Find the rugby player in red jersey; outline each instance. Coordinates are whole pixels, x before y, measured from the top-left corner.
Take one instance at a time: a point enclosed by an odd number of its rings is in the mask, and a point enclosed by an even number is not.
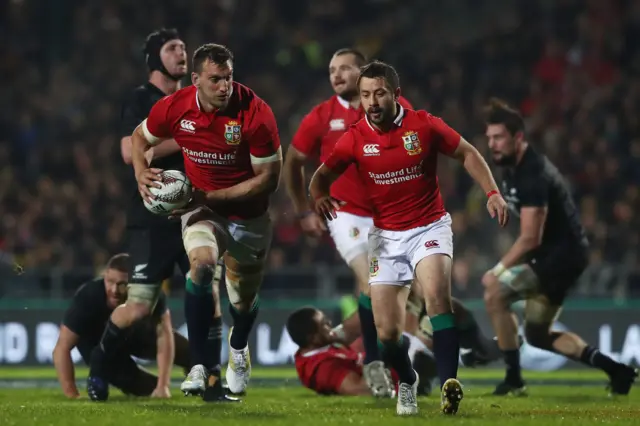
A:
[[[399,78],[394,68],[382,62],[373,62],[362,68],[358,81],[359,94],[367,117],[353,126],[340,138],[331,154],[314,174],[309,188],[317,213],[332,221],[342,204],[330,195],[331,184],[354,163],[374,208],[374,224],[369,233],[370,285],[372,304],[378,336],[382,344],[383,360],[398,373],[400,381],[396,411],[400,415],[412,415],[418,412],[416,396],[418,382],[402,338],[406,305],[410,285],[414,280],[424,298],[433,328],[433,340],[438,372],[441,383],[441,409],[446,414],[456,414],[463,395],[462,387],[457,378],[459,342],[451,304],[450,283],[453,250],[451,218],[444,208],[436,174],[438,152],[458,159],[488,195],[487,207],[492,217],[497,216],[501,226],[505,226],[508,218],[507,205],[499,192],[489,167],[477,150],[440,119],[426,112],[406,109],[397,103],[400,92]]]
[[[323,312],[313,307],[303,307],[292,313],[287,320],[287,330],[293,342],[298,345],[299,349],[294,356],[297,374],[303,385],[319,394],[328,395],[371,395],[372,391],[363,375],[363,364],[365,355],[360,341],[353,342],[342,339],[333,332],[330,321]],[[415,358],[415,366],[423,382],[427,385],[435,376],[435,369],[434,362],[427,347],[417,337],[406,334],[411,340],[411,351]],[[421,394],[429,395],[430,387],[425,386]],[[397,384],[397,375],[392,373],[392,383]],[[424,355],[421,359],[418,354]]]
[[[303,230],[310,237],[319,237],[327,228],[324,219],[315,213],[307,198],[304,167],[309,160],[326,160],[338,140],[350,126],[364,117],[364,110],[361,105],[356,83],[361,68],[366,62],[365,56],[356,49],[344,48],[335,52],[329,64],[329,79],[335,94],[315,107],[303,118],[287,152],[283,173],[286,186]],[[355,167],[351,167],[331,186],[331,196],[345,203],[335,219],[327,224],[332,238],[340,255],[353,271],[360,294],[358,301],[358,314],[346,320],[347,326],[360,327],[366,349],[364,364],[364,373],[375,396],[390,396],[393,389],[379,354],[368,286],[367,236],[373,223],[371,205]],[[404,108],[412,108],[407,100],[399,96],[398,101]]]
[[[192,85],[158,101],[147,118],[134,132],[132,157],[140,192],[145,199],[151,197],[149,186],[156,184],[160,170],[150,169],[144,152],[164,139],[173,138],[182,149],[186,173],[194,188],[193,202],[183,210],[172,212],[172,216],[181,218],[183,241],[192,266],[186,289],[193,297],[184,305],[190,341],[197,338],[200,363],[195,365],[180,389],[186,393],[204,393],[208,382],[214,386],[220,381],[220,348],[207,348],[210,318],[214,313],[210,298],[216,301],[215,315],[220,316],[218,289],[212,282],[218,257],[223,254],[226,268],[226,283],[233,323],[229,338],[229,363],[226,372],[227,385],[232,393],[243,393],[249,381],[251,370],[248,337],[257,316],[259,304],[258,291],[262,282],[266,257],[272,234],[272,226],[268,215],[269,197],[278,188],[282,159],[277,125],[271,108],[249,88],[233,81],[233,54],[224,45],[206,44],[197,49],[193,56]],[[217,361],[215,369],[206,369],[204,363],[215,356]]]

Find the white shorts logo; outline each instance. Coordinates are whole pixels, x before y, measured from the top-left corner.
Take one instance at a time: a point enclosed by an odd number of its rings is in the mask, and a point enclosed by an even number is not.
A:
[[[190,120],[181,120],[180,123],[181,130],[187,131],[187,132],[191,133],[195,133],[195,122]]]
[[[378,144],[367,144],[363,146],[363,150],[364,156],[378,156],[380,155],[379,146]]]

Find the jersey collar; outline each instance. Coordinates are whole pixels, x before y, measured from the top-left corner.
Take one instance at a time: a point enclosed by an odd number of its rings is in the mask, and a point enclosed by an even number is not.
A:
[[[398,110],[397,114],[393,122],[396,126],[400,127],[402,124],[404,118],[405,112],[405,110],[401,104],[397,103],[396,103]],[[368,119],[368,117],[365,113],[365,119],[367,123],[371,130],[375,132],[380,132],[376,128],[372,126]]]

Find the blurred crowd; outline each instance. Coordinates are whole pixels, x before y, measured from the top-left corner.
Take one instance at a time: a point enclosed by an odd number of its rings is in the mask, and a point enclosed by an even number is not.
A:
[[[162,26],[177,27],[191,52],[203,42],[213,41],[229,45],[236,55],[236,79],[250,86],[274,108],[285,148],[303,115],[315,104],[331,95],[327,72],[328,59],[336,48],[354,45],[370,56],[391,62],[400,73],[403,94],[416,106],[441,117],[486,153],[480,111],[485,100],[498,95],[521,109],[527,119],[529,140],[549,157],[571,181],[583,220],[592,241],[590,278],[582,291],[594,293],[638,287],[640,173],[640,0],[547,1],[479,0],[428,3],[422,0],[224,0],[164,1],[151,8],[149,2],[61,0],[57,2],[3,1],[0,13],[0,76],[6,82],[0,102],[0,250],[17,255],[27,268],[70,270],[100,267],[110,255],[121,250],[126,222],[124,207],[131,192],[128,170],[119,156],[119,107],[126,93],[147,79],[140,47],[147,33]],[[478,276],[494,264],[512,240],[513,233],[499,232],[484,210],[484,194],[475,187],[458,164],[444,159],[440,164],[442,193],[453,218],[456,249],[454,280],[457,294],[479,295]],[[272,213],[276,226],[270,268],[341,262],[327,237],[318,242],[302,236],[283,188],[274,198]]]

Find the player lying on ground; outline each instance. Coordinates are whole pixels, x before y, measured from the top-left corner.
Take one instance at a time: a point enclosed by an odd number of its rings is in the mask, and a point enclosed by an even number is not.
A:
[[[284,164],[284,180],[302,229],[309,237],[318,238],[328,229],[340,255],[353,271],[359,296],[357,313],[344,321],[348,328],[350,323],[360,327],[366,350],[363,370],[373,392],[379,396],[392,396],[381,394],[389,380],[377,346],[377,336],[372,314],[369,293],[368,276],[367,241],[369,230],[373,224],[371,205],[355,166],[349,167],[345,172],[331,187],[331,196],[346,203],[334,220],[327,222],[314,211],[308,200],[305,182],[305,165],[312,160],[317,167],[317,160],[324,161],[332,151],[338,138],[342,136],[350,126],[363,118],[365,113],[360,102],[357,85],[360,67],[366,64],[365,56],[355,49],[345,48],[335,52],[329,64],[329,79],[335,95],[316,106],[303,119],[291,142]],[[400,95],[398,101],[404,108],[411,108],[409,102]]]
[[[170,397],[169,386],[171,371],[174,363],[188,370],[189,366],[188,340],[172,329],[170,313],[166,306],[165,297],[161,295],[151,316],[137,323],[129,329],[124,345],[106,367],[109,373],[109,383],[128,395],[164,398]],[[93,349],[98,345],[106,323],[113,310],[127,299],[126,289],[130,264],[129,255],[120,254],[111,258],[107,264],[103,276],[82,285],[75,294],[63,318],[58,339],[52,355],[59,382],[65,395],[70,398],[77,398],[79,394],[76,383],[71,353],[73,348],[77,347],[85,363],[89,365]],[[131,356],[143,359],[156,359],[158,367],[158,376],[149,373],[135,363]],[[107,384],[102,384],[99,388],[108,390]]]
[[[336,335],[331,328],[331,322],[322,311],[312,307],[303,307],[291,314],[287,321],[287,330],[294,343],[298,344],[299,348],[295,355],[295,363],[298,376],[304,386],[320,394],[328,395],[333,394],[358,396],[373,394],[363,374],[364,351],[356,349]],[[419,366],[416,370],[421,378],[421,383],[429,384],[436,375],[435,370],[435,362],[430,352],[418,338],[407,333],[407,341],[411,354],[416,356],[416,362],[412,356],[413,366]],[[394,373],[394,380],[390,380],[386,386],[390,388],[386,391],[393,395],[397,381],[397,377]],[[430,386],[426,386],[421,393],[427,395],[430,390]],[[362,341],[358,338],[354,346],[362,347]],[[418,357],[419,352],[422,356]]]
[[[145,156],[146,151],[163,140],[173,138],[182,149],[186,173],[194,188],[193,202],[181,211],[172,212],[173,217],[181,219],[183,240],[191,265],[187,286],[197,300],[185,310],[192,350],[197,352],[202,364],[194,365],[181,387],[184,392],[208,394],[207,387],[214,390],[209,393],[214,400],[225,400],[220,382],[220,349],[208,347],[210,317],[220,315],[219,289],[212,282],[219,257],[223,254],[226,271],[226,283],[233,323],[229,338],[230,354],[226,377],[230,392],[243,393],[250,379],[251,368],[248,338],[258,313],[259,305],[258,292],[262,282],[272,231],[268,210],[270,196],[278,187],[282,158],[277,125],[271,108],[249,88],[233,81],[233,54],[224,45],[206,44],[194,51],[192,69],[192,85],[164,98],[154,105],[148,117],[132,134],[132,160],[142,198],[152,197],[149,187],[161,179],[158,169],[150,169]]]
[[[189,269],[189,262],[184,250],[180,236],[180,225],[168,221],[164,218],[150,213],[144,206],[138,191],[131,187],[132,195],[127,211],[127,250],[131,257],[132,269],[127,291],[128,299],[114,311],[108,322],[100,344],[96,348],[91,359],[90,378],[94,377],[100,380],[88,380],[88,388],[110,381],[106,369],[120,353],[132,325],[150,315],[161,292],[161,283],[172,276],[176,263],[185,275]],[[147,116],[151,108],[159,99],[180,89],[180,81],[187,73],[187,60],[186,47],[176,30],[161,29],[150,34],[146,39],[144,53],[149,72],[147,82],[133,90],[122,106],[121,129],[121,151],[123,162],[131,164],[131,133]],[[155,167],[184,170],[181,150],[173,140],[167,140],[147,152],[147,157]],[[104,394],[98,387],[89,395],[98,397]],[[134,169],[130,169],[132,181]]]
[[[418,381],[402,341],[402,332],[405,322],[405,309],[410,287],[414,280],[424,298],[433,326],[434,351],[442,389],[442,411],[448,414],[456,413],[463,395],[462,387],[457,378],[459,341],[451,305],[450,290],[451,265],[453,252],[451,218],[444,208],[437,181],[436,169],[439,152],[458,159],[488,195],[487,207],[491,215],[498,217],[500,225],[505,225],[508,217],[506,204],[499,192],[488,166],[478,151],[441,120],[424,111],[407,110],[396,102],[400,94],[399,78],[392,66],[379,62],[374,62],[362,68],[358,83],[361,101],[366,113],[365,119],[350,128],[338,141],[332,153],[315,173],[309,186],[317,213],[332,221],[342,204],[330,195],[331,184],[350,166],[355,164],[374,208],[374,225],[369,232],[370,286],[372,304],[378,336],[381,342],[384,362],[397,372],[400,380],[397,407],[398,415],[412,415],[418,412],[416,396]]]
[[[494,393],[498,395],[526,393],[525,383],[522,377],[517,342],[517,321],[510,309],[512,302],[526,300],[524,327],[526,340],[533,346],[560,354],[579,362],[603,370],[610,378],[611,394],[627,394],[638,375],[638,371],[613,360],[585,342],[582,338],[571,332],[551,331],[551,327],[560,313],[564,300],[588,265],[588,241],[567,183],[555,166],[528,143],[525,134],[524,121],[519,112],[494,98],[487,109],[486,134],[494,163],[503,169],[502,189],[511,209],[520,222],[520,233],[515,243],[492,270],[485,274],[482,281],[485,288],[485,301],[507,365],[505,380],[497,386]]]
[[[466,308],[460,300],[452,297],[452,307],[460,342],[460,358],[464,366],[473,367],[485,365],[500,359],[502,354],[497,344],[497,339],[491,339],[483,335],[472,312]],[[424,343],[429,350],[433,350],[433,329],[422,300],[411,292],[407,306],[405,332],[417,337]],[[349,321],[345,321],[332,330],[340,340],[358,350],[358,345],[354,342],[361,336],[357,321],[351,321],[351,317]],[[522,338],[518,343],[521,347]],[[362,351],[367,350],[365,346]]]

